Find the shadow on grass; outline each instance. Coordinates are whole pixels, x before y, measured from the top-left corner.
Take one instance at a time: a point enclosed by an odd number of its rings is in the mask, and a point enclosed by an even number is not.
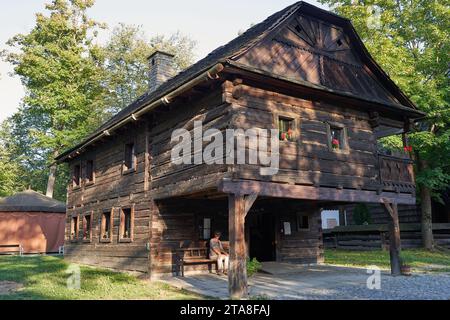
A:
[[[23,288],[8,294],[0,295],[0,300],[68,300],[77,299],[86,300],[99,299],[103,300],[110,299],[198,299],[199,297],[183,291],[162,284],[140,280],[133,276],[128,274],[86,266],[80,266],[80,289],[70,289],[67,285],[67,281],[70,275],[67,271],[70,264],[59,257],[49,256],[18,257],[13,256],[0,256],[0,286],[2,281],[13,281],[23,284]]]

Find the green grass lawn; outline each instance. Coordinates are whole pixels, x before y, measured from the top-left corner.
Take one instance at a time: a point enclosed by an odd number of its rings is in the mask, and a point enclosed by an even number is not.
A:
[[[389,269],[390,265],[389,252],[380,250],[374,251],[351,251],[345,250],[325,249],[325,263],[338,265],[349,266],[366,267],[371,265],[375,265],[384,269]],[[405,263],[413,267],[413,270],[420,271],[429,271],[450,272],[450,254],[438,251],[432,251],[432,252],[419,249],[412,249],[408,250],[402,250],[401,255]]]
[[[168,299],[202,299],[202,297],[170,286],[159,282],[151,282],[147,280],[141,280],[131,275],[103,269],[80,266],[80,289],[67,289],[67,280],[69,276],[67,272],[69,264],[59,257],[51,256],[35,256],[31,257],[7,256],[0,256],[0,299],[56,299],[60,300],[73,299],[80,299],[84,300],[97,299],[103,300],[108,299]],[[2,281],[5,285],[7,280],[21,284],[22,288],[8,294],[2,294]]]

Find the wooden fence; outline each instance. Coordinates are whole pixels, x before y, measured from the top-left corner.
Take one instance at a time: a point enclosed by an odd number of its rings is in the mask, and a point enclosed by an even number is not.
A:
[[[377,250],[381,249],[385,250],[389,250],[389,234],[387,224],[382,225],[348,226],[342,226],[331,229],[323,230],[323,239],[325,248],[332,248],[348,250]],[[422,246],[421,232],[421,228],[420,224],[414,223],[408,223],[404,224],[400,224],[401,236],[401,248],[418,248]],[[450,223],[442,223],[440,224],[433,224],[433,230],[434,240],[436,245],[450,249]]]

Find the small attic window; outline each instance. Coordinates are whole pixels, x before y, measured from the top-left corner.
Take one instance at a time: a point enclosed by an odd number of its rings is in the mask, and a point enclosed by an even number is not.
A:
[[[338,39],[337,42],[337,44],[339,47],[343,45],[341,44],[343,44],[341,39]]]
[[[301,33],[303,30],[301,26],[300,25],[296,25],[295,28],[295,30],[299,33]]]

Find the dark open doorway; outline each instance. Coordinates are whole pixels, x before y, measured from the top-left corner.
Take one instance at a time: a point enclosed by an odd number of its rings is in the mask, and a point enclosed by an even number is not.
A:
[[[250,259],[256,258],[259,262],[270,261],[276,261],[275,230],[275,215],[268,213],[249,213],[246,220],[248,231],[249,253]]]

